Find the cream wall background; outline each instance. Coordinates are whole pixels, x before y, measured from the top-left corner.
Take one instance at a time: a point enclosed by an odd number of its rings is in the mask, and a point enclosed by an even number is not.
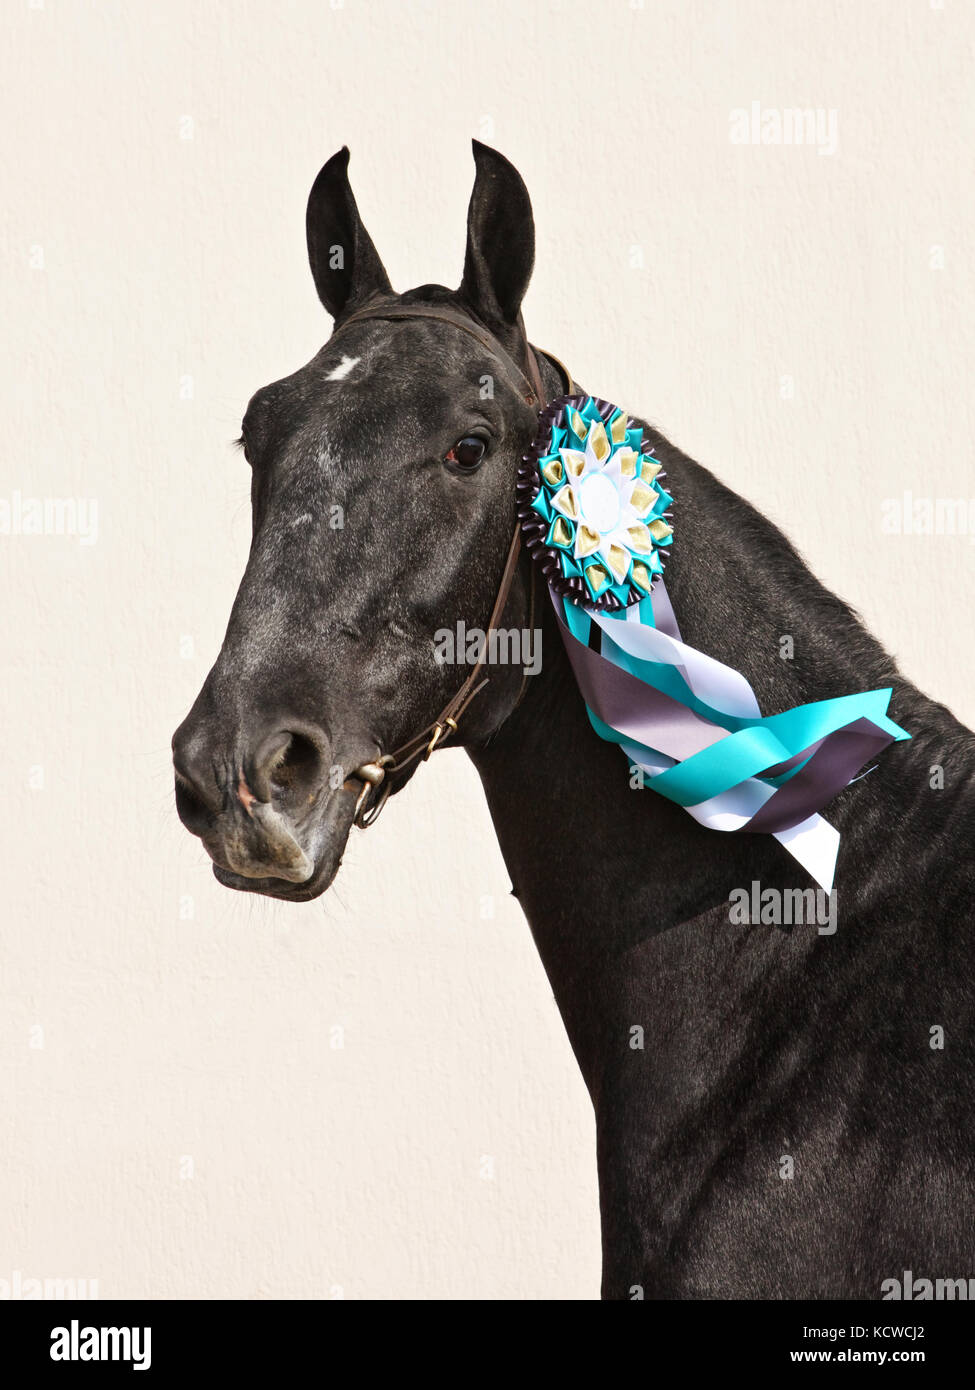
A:
[[[473,771],[461,753],[436,758],[367,838],[354,837],[335,890],[302,909],[234,896],[215,885],[202,849],[176,822],[167,747],[217,651],[248,546],[248,474],[230,443],[251,391],[308,360],[330,329],[313,291],[304,249],[304,199],[321,162],[347,141],[360,208],[396,286],[460,279],[473,134],[499,147],[519,166],[534,197],[538,267],[525,309],[530,332],[602,393],[641,411],[784,526],[823,579],[856,606],[917,682],[975,722],[969,631],[975,584],[973,537],[885,534],[883,499],[971,497],[975,295],[972,272],[975,6],[962,0],[805,0],[405,3],[8,0],[0,17],[5,140],[2,500],[32,497],[95,499],[97,536],[3,534],[3,928],[0,952],[0,1277],[95,1278],[102,1297],[595,1297],[600,1283],[593,1122],[546,980],[514,900]],[[752,105],[836,112],[836,150],[731,143],[731,112]]]

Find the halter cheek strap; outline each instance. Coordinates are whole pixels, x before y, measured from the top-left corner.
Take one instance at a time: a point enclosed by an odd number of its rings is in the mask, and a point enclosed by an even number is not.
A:
[[[434,721],[393,751],[359,766],[348,776],[363,783],[355,808],[354,824],[365,829],[377,819],[391,791],[391,778],[420,759],[424,760],[458,732],[459,722],[474,698],[490,681],[483,671],[491,637],[501,621],[517,570],[521,547],[521,527],[516,524],[486,631],[486,639],[476,665]],[[368,320],[430,319],[450,324],[476,340],[490,354],[502,360],[513,379],[521,378],[520,392],[524,401],[541,409],[545,402],[545,390],[534,349],[526,342],[526,367],[521,367],[492,333],[472,316],[447,306],[405,305],[366,305],[348,316],[332,336],[332,341],[353,324]],[[566,390],[574,390],[572,379],[562,363],[547,353],[566,378]],[[534,565],[531,592],[532,624],[534,620]],[[525,675],[519,700],[524,691]]]

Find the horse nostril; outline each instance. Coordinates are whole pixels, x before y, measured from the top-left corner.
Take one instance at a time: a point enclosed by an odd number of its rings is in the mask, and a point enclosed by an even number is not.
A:
[[[175,781],[175,796],[177,812],[182,823],[194,834],[201,835],[212,823],[213,813],[186,778],[177,771]]]
[[[215,817],[222,809],[224,794],[216,778],[213,760],[205,730],[192,713],[177,730],[172,740],[176,806],[180,819],[190,832],[201,836],[213,823]]]
[[[285,731],[265,745],[260,763],[256,769],[254,791],[261,800],[267,800],[287,811],[297,813],[316,799],[322,782],[323,756],[319,748],[311,738],[301,733]]]

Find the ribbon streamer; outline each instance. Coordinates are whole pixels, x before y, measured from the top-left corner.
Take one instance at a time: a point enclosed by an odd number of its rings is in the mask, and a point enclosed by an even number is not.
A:
[[[743,675],[683,643],[663,581],[658,579],[650,596],[613,614],[575,603],[551,589],[551,596],[567,651],[594,729],[603,738],[619,744],[631,763],[644,773],[646,786],[685,808],[702,826],[722,832],[771,832],[828,893],[832,888],[840,835],[818,812],[871,760],[892,742],[911,737],[886,716],[891,688],[818,701],[763,718],[755,694]]]

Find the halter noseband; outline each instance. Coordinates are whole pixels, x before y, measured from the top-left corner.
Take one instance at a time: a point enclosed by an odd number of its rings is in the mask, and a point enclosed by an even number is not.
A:
[[[391,791],[390,778],[419,759],[425,760],[457,732],[459,721],[476,695],[488,684],[488,677],[482,675],[491,637],[500,621],[511,590],[521,550],[520,527],[516,524],[479,659],[461,686],[437,717],[425,728],[392,752],[360,765],[348,776],[363,783],[355,808],[354,824],[365,829],[377,819]],[[545,404],[545,392],[535,352],[526,340],[526,371],[519,366],[496,337],[472,317],[448,306],[404,305],[366,306],[350,314],[333,334],[331,341],[353,324],[366,320],[432,319],[448,323],[471,336],[491,354],[502,359],[527,388],[522,394],[525,401],[540,408]],[[561,362],[551,358],[565,375],[568,391],[574,389],[571,377]],[[534,565],[532,571],[532,608],[534,604]]]

